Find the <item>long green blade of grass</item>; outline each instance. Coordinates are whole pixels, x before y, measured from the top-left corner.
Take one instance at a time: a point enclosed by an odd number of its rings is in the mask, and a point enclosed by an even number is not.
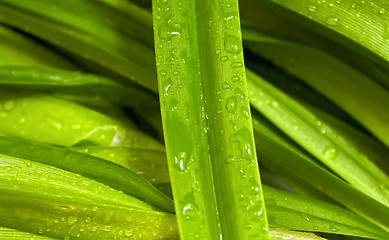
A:
[[[389,66],[389,52],[387,22],[389,17],[388,12],[389,7],[388,2],[380,0],[361,1],[357,0],[341,1],[334,0],[320,1],[309,0],[295,1],[269,0],[262,1],[244,0],[242,3],[242,12],[247,24],[255,28],[261,29],[314,46],[321,48],[331,53],[370,76],[375,76],[384,86],[389,87],[389,80],[386,73]],[[257,21],[264,18],[267,19],[267,24],[262,24]],[[373,64],[369,63],[366,59],[372,60]],[[385,71],[380,71],[381,66]],[[375,64],[379,65],[378,69]]]
[[[268,239],[268,229],[255,151],[245,77],[237,1],[180,1],[176,0],[166,1],[154,0],[153,7],[156,54],[162,116],[169,167],[181,239],[190,239]]]
[[[0,240],[52,240],[57,239],[59,238],[54,238],[43,236],[38,235],[30,233],[17,230],[8,228],[0,227]]]
[[[266,205],[268,211],[269,225],[273,227],[278,227],[293,230],[315,232],[323,232],[336,234],[353,236],[384,240],[388,237],[389,233],[363,218],[351,212],[336,206],[320,201],[305,197],[300,196],[284,191],[277,190],[266,186],[263,187]]]
[[[13,136],[60,146],[65,146],[69,147],[77,144],[111,146],[153,146],[157,149],[163,149],[163,145],[157,141],[136,129],[128,120],[124,121],[119,121],[106,115],[76,103],[52,97],[47,95],[18,92],[1,89],[0,102],[2,108],[0,108],[0,118],[2,122],[0,126],[0,133],[4,135]]]
[[[4,1],[0,2],[1,22],[27,32],[47,41],[60,48],[72,53],[87,62],[103,68],[108,69],[121,76],[126,78],[125,83],[130,84],[132,83],[152,91],[156,92],[155,62],[152,49],[142,44],[138,41],[134,40],[135,36],[130,37],[120,33],[124,26],[113,32],[113,25],[120,21],[109,22],[112,24],[107,27],[101,24],[96,24],[92,21],[88,21],[85,19],[103,19],[102,15],[109,17],[115,16],[120,19],[121,13],[104,12],[111,8],[105,8],[94,2],[90,1],[70,1],[62,1],[56,2],[61,8],[52,7],[52,2],[43,1],[34,2],[30,0],[20,5],[18,2],[8,1]],[[78,17],[73,13],[75,9],[84,10],[77,15],[83,18]],[[47,14],[46,8],[52,8],[56,14],[51,13]],[[123,18],[130,23],[131,18]],[[94,9],[99,7],[99,12]],[[146,29],[142,27],[139,29]]]
[[[82,175],[105,184],[132,196],[155,205],[167,211],[174,212],[173,201],[161,193],[143,178],[139,176],[135,173],[123,167],[108,161],[99,158],[76,152],[63,148],[20,141],[0,136],[0,153],[33,161],[38,162],[56,167]]]
[[[78,72],[59,70],[51,70],[33,67],[13,67],[5,66],[0,68],[0,86],[3,88],[41,92],[60,93],[69,95],[73,95],[92,98],[99,98],[129,107],[138,108],[145,108],[151,111],[158,111],[158,98],[152,93],[130,86],[124,86],[110,79],[94,74],[86,74]]]
[[[0,65],[13,66],[31,66],[43,68],[58,68],[72,70],[76,70],[79,68],[67,59],[43,46],[43,45],[14,30],[4,26],[5,25],[0,25],[0,49],[2,54],[0,57]]]
[[[366,128],[372,132],[389,147],[389,128],[387,127],[389,119],[389,113],[387,110],[387,104],[389,101],[389,92],[375,82],[364,75],[329,55],[323,52],[310,47],[276,38],[262,33],[250,31],[246,31],[247,46],[256,53],[261,55],[297,77],[334,102],[346,112],[355,118]]]
[[[356,188],[385,205],[389,207],[389,179],[383,172],[364,156],[341,140],[337,138],[333,130],[328,125],[305,108],[250,71],[247,71],[250,86],[249,91],[251,104],[257,109],[285,133],[333,171]]]
[[[161,150],[150,149],[144,148],[129,148],[113,147],[91,146],[85,146],[81,147],[74,147],[70,149],[111,161],[129,169],[141,176],[153,184],[168,183],[170,182],[166,157],[166,152]]]
[[[0,159],[0,226],[17,229],[22,231],[49,236],[62,239],[113,239],[117,238],[146,239],[177,239],[177,234],[176,220],[174,215],[157,210],[149,204],[111,188],[103,184],[77,174],[40,163],[1,154]]]
[[[283,176],[295,180],[301,181],[322,192],[343,205],[389,232],[389,223],[387,217],[389,214],[389,208],[366,195],[348,184],[316,163],[314,158],[291,143],[289,139],[285,138],[285,134],[283,133],[262,116],[254,112],[253,124],[255,132],[258,154],[260,157],[263,165],[281,177]]]

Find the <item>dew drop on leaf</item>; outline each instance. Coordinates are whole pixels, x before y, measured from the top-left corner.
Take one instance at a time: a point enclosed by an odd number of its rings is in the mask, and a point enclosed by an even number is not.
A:
[[[230,87],[230,86],[227,82],[223,82],[222,84],[222,88],[225,89],[231,88]]]
[[[239,68],[243,67],[244,64],[241,62],[235,62],[231,63],[231,66],[229,66],[233,69],[235,68]]]
[[[239,38],[232,35],[226,35],[224,39],[225,50],[230,53],[237,54],[239,54],[240,53],[242,49],[241,48],[241,42]]]
[[[69,216],[67,220],[67,224],[70,225],[74,225],[78,220],[78,218],[74,216]]]
[[[231,113],[235,113],[236,111],[237,100],[236,97],[232,96],[233,97],[229,97],[226,102],[226,107],[227,111]]]
[[[334,17],[331,17],[326,20],[326,24],[330,26],[336,26],[338,23],[338,18]]]
[[[312,5],[308,5],[308,10],[311,12],[316,12],[316,6]]]
[[[325,157],[331,160],[335,159],[339,154],[337,150],[333,147],[331,146],[329,146],[325,148],[324,151]]]

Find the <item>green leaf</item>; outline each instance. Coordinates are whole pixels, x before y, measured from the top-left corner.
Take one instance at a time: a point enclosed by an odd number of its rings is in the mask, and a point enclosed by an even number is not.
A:
[[[154,210],[148,204],[94,181],[76,174],[65,171],[42,164],[2,155],[0,163],[0,202],[0,225],[6,227],[37,234],[41,234],[55,238],[70,239],[76,238],[85,239],[112,239],[122,235],[134,239],[154,239],[173,238],[177,237],[176,222],[174,215]]]
[[[389,233],[385,231],[361,217],[351,212],[334,205],[330,204],[310,198],[300,196],[284,191],[277,190],[269,187],[264,186],[263,188],[266,206],[268,213],[269,225],[273,227],[285,228],[292,230],[315,232],[321,232],[377,239],[386,239],[389,235]]]
[[[293,1],[271,0],[259,1],[245,0],[241,2],[242,14],[245,23],[251,27],[269,32],[313,46],[317,47],[337,57],[376,80],[385,86],[389,88],[389,80],[387,73],[389,66],[389,50],[387,24],[389,15],[388,14],[389,4],[385,1],[378,0],[364,1],[355,0],[343,1],[330,0],[324,2],[311,0]],[[261,19],[267,19],[266,24],[262,24]]]
[[[143,178],[139,176],[135,173],[121,166],[99,158],[76,152],[63,148],[32,143],[5,138],[0,136],[0,153],[33,161],[42,163],[56,167],[82,175],[105,184],[132,196],[155,205],[156,206],[171,212],[174,212],[173,202],[171,200],[156,189],[148,182]]]
[[[389,208],[383,205],[361,192],[352,187],[336,176],[315,163],[315,159],[290,142],[281,131],[277,129],[266,119],[256,114],[253,118],[253,123],[256,139],[258,155],[261,160],[261,164],[276,173],[280,176],[284,176],[290,179],[307,184],[316,189],[324,193],[343,205],[389,232],[389,223],[387,217],[389,214]]]
[[[135,40],[136,36],[143,36],[135,31],[132,34],[120,32],[130,28],[126,28],[131,22],[134,27],[138,26],[140,33],[145,28],[135,23],[134,20],[111,8],[107,8],[104,4],[93,1],[56,1],[56,5],[53,5],[52,1],[43,0],[33,1],[29,0],[22,4],[12,1],[2,1],[0,4],[0,10],[1,16],[0,21],[14,27],[25,31],[49,42],[74,54],[80,58],[96,65],[110,70],[123,77],[131,79],[131,82],[155,92],[157,91],[156,87],[155,66],[152,49]],[[104,19],[113,18],[113,22],[109,21],[107,26],[101,23]],[[150,37],[152,36],[151,31],[146,28],[146,31],[150,31]],[[46,11],[49,7],[52,11]],[[149,39],[153,39],[145,37],[141,39]]]
[[[74,147],[70,149],[104,159],[108,160],[115,163],[127,168],[141,176],[153,184],[170,183],[166,155],[165,151],[152,149],[132,148],[111,147],[91,146],[86,147]]]
[[[389,102],[389,92],[375,82],[364,75],[324,52],[315,49],[311,47],[287,41],[257,32],[250,31],[246,31],[247,47],[256,53],[261,55],[300,79],[331,100],[373,133],[389,147],[389,129],[386,124],[389,120],[389,114],[387,110],[387,102]]]
[[[73,146],[77,144],[109,146],[137,146],[141,147],[145,145],[152,146],[156,149],[163,149],[162,144],[141,132],[126,122],[120,122],[103,114],[75,103],[52,97],[47,95],[18,92],[2,89],[0,92],[0,119],[2,123],[0,126],[0,134],[7,135],[62,146]]]
[[[305,232],[291,231],[283,229],[275,228],[271,228],[269,232],[270,238],[272,240],[285,240],[289,239],[298,240],[323,240],[325,239],[318,236],[317,236],[312,233]]]
[[[389,180],[385,173],[384,173],[356,149],[352,149],[349,145],[339,139],[329,125],[324,122],[319,118],[295,101],[287,96],[271,85],[250,71],[247,71],[248,75],[248,81],[250,86],[249,93],[251,104],[286,134],[299,144],[329,168],[356,188],[385,205],[389,207]]]
[[[4,88],[22,90],[48,92],[79,96],[90,98],[101,98],[106,101],[110,101],[124,106],[140,108],[149,108],[149,111],[153,110],[158,112],[158,100],[155,95],[137,88],[128,86],[124,86],[104,77],[96,75],[77,72],[58,70],[49,70],[31,67],[0,67],[0,86]]]
[[[0,239],[3,240],[53,240],[54,238],[47,237],[29,233],[13,229],[6,228],[2,227],[0,227]]]
[[[43,68],[60,68],[64,69],[75,70],[79,68],[60,55],[55,53],[37,42],[20,33],[13,30],[2,25],[0,25],[0,50],[2,54],[0,57],[0,66],[33,66]]]
[[[153,8],[156,54],[162,118],[171,180],[181,238],[186,239],[202,238],[207,239],[268,239],[268,230],[255,151],[246,85],[237,1],[215,2],[202,0],[192,1],[180,1],[176,0],[162,1],[154,0]],[[253,228],[245,228],[249,224]]]

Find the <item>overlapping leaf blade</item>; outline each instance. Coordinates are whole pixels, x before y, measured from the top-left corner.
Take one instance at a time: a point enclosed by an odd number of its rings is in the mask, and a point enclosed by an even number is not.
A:
[[[71,1],[59,1],[55,4],[64,8],[57,8],[53,6],[51,1],[30,1],[20,5],[18,2],[8,1],[3,1],[0,3],[1,21],[2,22],[30,33],[72,53],[85,61],[110,70],[123,77],[131,79],[131,82],[126,81],[127,84],[134,83],[137,85],[156,92],[155,66],[154,62],[152,49],[149,48],[130,37],[121,34],[120,30],[123,30],[123,26],[116,31],[111,30],[117,22],[113,22],[111,25],[105,26],[99,21],[93,22],[86,19],[102,19],[101,14],[108,16],[124,17],[129,23],[132,20],[119,12],[117,15],[108,8],[101,7],[101,3],[97,3],[89,1]],[[82,16],[73,13],[75,8],[83,11],[82,18],[77,16]],[[50,8],[57,14],[51,15],[43,9]],[[146,28],[138,26],[135,22],[134,25],[140,27],[141,31]],[[136,36],[141,36],[141,34],[132,34]],[[78,21],[70,21],[76,18]],[[98,11],[94,10],[98,7]],[[87,14],[88,18],[84,18]]]
[[[0,198],[1,202],[0,209],[0,224],[5,227],[17,229],[33,233],[62,238],[69,238],[80,237],[86,239],[104,238],[106,239],[119,234],[120,231],[135,239],[149,238],[154,239],[176,237],[175,219],[173,215],[154,210],[151,206],[141,201],[87,178],[39,163],[3,155],[1,159],[0,188],[1,193]]]
[[[125,168],[99,158],[76,152],[67,149],[15,140],[4,137],[0,137],[0,153],[33,161],[49,165],[70,171],[98,181],[139,199],[151,203],[160,208],[174,213],[173,202],[167,197],[162,194],[143,178]]]
[[[279,128],[332,170],[356,188],[380,202],[388,206],[389,202],[388,177],[370,161],[359,153],[357,150],[353,149],[344,142],[337,138],[333,130],[313,114],[271,85],[248,70],[250,87],[249,90],[251,104],[268,118]],[[325,129],[324,134],[321,129]]]
[[[389,214],[389,209],[368,196],[352,187],[336,176],[315,163],[315,159],[290,142],[281,131],[277,129],[267,120],[263,117],[256,115],[253,119],[253,125],[255,130],[258,153],[264,165],[278,175],[294,180],[301,181],[322,192],[351,210],[382,227],[388,231],[388,221],[386,216]]]
[[[117,83],[110,79],[98,75],[76,72],[60,70],[49,70],[32,67],[5,67],[0,67],[0,86],[4,88],[29,91],[57,93],[79,96],[87,98],[100,98],[106,101],[114,102],[117,104],[137,108],[145,108],[151,111],[158,111],[158,103],[157,97],[153,94],[134,87],[126,86]]]
[[[389,92],[375,82],[364,75],[329,55],[325,53],[310,47],[276,38],[262,33],[250,31],[246,31],[247,46],[253,51],[263,56],[294,75],[334,102],[346,112],[359,121],[362,125],[373,133],[389,147],[389,128],[386,126],[389,119],[386,102],[389,102]]]
[[[312,0],[296,1],[268,0],[264,1],[243,0],[241,5],[243,20],[249,26],[302,42],[303,43],[321,48],[327,52],[336,56],[365,74],[380,82],[384,86],[389,87],[389,79],[387,75],[389,50],[388,40],[387,22],[388,16],[387,11],[389,7],[387,1],[377,0],[361,1],[357,0],[343,1],[332,0],[324,1],[316,1]],[[260,19],[267,19],[267,24],[261,24]]]
[[[267,226],[252,132],[243,61],[237,1],[220,2],[204,1],[159,1],[155,0],[153,6],[156,53],[162,117],[171,179],[179,226],[182,239],[192,239],[197,238],[216,239],[221,236],[225,239],[268,238]]]

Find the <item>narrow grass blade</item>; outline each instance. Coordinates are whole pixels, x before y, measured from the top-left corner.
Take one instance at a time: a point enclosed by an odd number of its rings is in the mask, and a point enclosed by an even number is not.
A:
[[[67,11],[61,8],[53,8],[59,15],[57,20],[56,15],[43,10],[54,4],[50,1],[43,1],[28,1],[21,5],[13,1],[2,1],[0,4],[1,22],[19,29],[23,30],[70,52],[87,61],[112,71],[123,77],[130,79],[132,83],[155,92],[157,91],[156,77],[154,72],[155,66],[152,49],[145,46],[132,38],[124,36],[116,32],[111,30],[109,34],[105,32],[112,28],[99,25],[98,27],[85,19],[105,19],[102,15],[104,12],[104,6],[99,13],[87,11],[97,5],[95,2],[87,1],[72,1],[72,5],[67,1],[60,1],[56,3],[67,7]],[[72,13],[77,9],[83,11],[77,16],[83,16],[82,18],[77,17],[78,21],[74,21]],[[92,29],[101,35],[97,36],[84,29]],[[104,39],[105,34],[112,37],[109,39]],[[111,17],[113,13],[107,13],[107,18]],[[86,2],[92,5],[84,7]],[[77,5],[82,5],[79,9]]]
[[[346,143],[340,140],[329,126],[305,108],[250,71],[248,71],[248,81],[250,85],[249,92],[251,104],[290,137],[337,174],[359,190],[387,206],[389,206],[389,179],[383,172],[364,156],[355,149],[350,148]]]
[[[170,179],[168,171],[167,161],[166,156],[166,152],[161,150],[134,148],[106,147],[94,146],[84,147],[75,147],[70,149],[104,159],[108,160],[115,163],[127,168],[141,176],[153,184],[170,183]]]
[[[312,157],[290,142],[283,133],[262,116],[256,114],[253,119],[253,124],[255,132],[258,154],[263,165],[274,172],[281,177],[285,176],[288,178],[304,182],[327,195],[356,213],[364,217],[389,232],[389,222],[387,217],[389,214],[389,208],[383,205],[361,192],[357,190],[336,176],[317,164]]]
[[[49,70],[31,67],[0,67],[0,86],[3,88],[41,92],[61,93],[64,94],[80,96],[88,98],[101,98],[107,101],[115,102],[117,104],[137,108],[147,108],[150,110],[158,111],[158,98],[153,94],[134,87],[124,86],[110,79],[96,75],[77,72],[58,70]]]
[[[387,2],[378,0],[368,1],[360,1],[356,0],[344,1],[335,1],[335,0],[315,2],[310,0],[294,1],[271,0],[261,1],[246,0],[242,2],[242,14],[247,21],[251,26],[260,25],[258,20],[264,18],[268,19],[266,27],[264,23],[259,28],[265,29],[269,32],[273,32],[318,47],[334,54],[343,60],[357,67],[361,67],[365,72],[378,71],[373,65],[354,53],[362,55],[385,69],[389,68],[389,50],[387,28],[388,12],[389,6]],[[389,80],[387,76],[383,76],[382,72],[375,76],[381,77],[386,86],[389,86]]]
[[[0,92],[0,119],[2,123],[0,126],[0,134],[7,135],[62,146],[73,146],[77,144],[112,146],[136,146],[140,147],[145,146],[154,146],[155,149],[163,149],[163,145],[135,128],[126,122],[121,122],[103,114],[75,103],[45,95],[17,92],[2,89]]]
[[[76,70],[79,68],[64,57],[61,56],[46,48],[42,45],[22,34],[14,30],[4,26],[5,25],[0,25],[0,50],[2,54],[0,57],[0,65],[13,66],[32,66],[44,68],[58,68],[72,70]]]
[[[256,53],[261,55],[297,77],[331,100],[373,133],[384,143],[389,147],[389,129],[387,126],[389,119],[389,113],[387,110],[387,104],[389,101],[389,92],[375,82],[364,75],[331,56],[321,51],[315,49],[311,47],[283,40],[257,32],[250,31],[246,31],[246,35],[248,40],[246,46]]]
[[[0,240],[50,240],[59,239],[57,238],[53,238],[39,235],[21,231],[13,229],[8,228],[0,227]]]
[[[174,215],[157,211],[148,204],[105,185],[79,175],[39,163],[9,156],[1,155],[0,160],[0,198],[1,202],[0,209],[0,225],[8,228],[12,228],[33,233],[62,238],[69,238],[94,239],[98,238],[109,239],[115,238],[126,233],[126,237],[134,239],[149,239],[172,238],[177,237],[176,222]]]
[[[378,227],[372,223],[357,215],[340,207],[310,198],[300,196],[284,191],[278,190],[265,186],[263,188],[266,206],[268,211],[269,225],[273,227],[285,228],[291,230],[315,232],[322,232],[368,238],[385,240],[389,235],[389,233]]]
[[[255,151],[245,77],[237,0],[226,3],[201,0],[193,1],[160,1],[154,0],[153,6],[156,53],[162,117],[170,173],[181,239],[220,239],[268,239],[268,230]]]
[[[270,62],[254,54],[249,50],[246,51],[252,53],[246,59],[246,67],[253,70],[257,74],[268,81],[273,85],[294,99],[300,102],[308,103],[315,107],[320,109],[348,123],[349,124],[358,128],[361,128],[360,124],[350,116],[341,109],[334,103],[311,87],[303,82],[301,80],[279,68]]]
[[[103,184],[77,174],[70,172],[44,164],[7,155],[1,154],[0,177],[2,180],[0,183],[0,190],[5,191],[14,192],[18,194],[27,193],[36,193],[42,197],[48,196],[59,197],[63,197],[63,199],[72,198],[82,201],[91,203],[102,204],[108,203],[115,204],[119,206],[124,206],[143,209],[154,209],[151,205],[133,197],[111,188]]]
[[[319,237],[312,233],[304,232],[293,231],[277,228],[271,228],[269,232],[270,238],[272,240],[285,240],[289,239],[298,240],[325,240],[325,238]]]
[[[122,0],[99,0],[99,1],[112,7],[117,10],[122,12],[126,15],[134,19],[138,22],[139,25],[142,24],[146,27],[150,29],[152,29],[152,17],[150,13],[146,10],[136,5],[130,1]],[[153,39],[152,32],[153,31],[150,31],[151,37],[149,38]],[[148,36],[145,36],[144,39],[148,38]],[[151,40],[151,45],[153,45],[153,43]]]
[[[334,131],[337,136],[339,136],[340,140],[344,142],[349,146],[354,149],[358,149],[359,152],[370,160],[371,160],[383,171],[388,175],[389,173],[389,161],[387,161],[389,154],[389,148],[382,144],[372,136],[360,131],[338,119],[314,107],[304,104],[304,106],[321,119],[329,125]]]
[[[63,148],[56,147],[15,140],[0,136],[0,153],[7,155],[21,158],[49,165],[73,172],[100,182],[105,184],[132,196],[154,205],[167,211],[174,212],[173,202],[171,200],[156,189],[148,182],[143,178],[139,176],[135,173],[121,166],[99,158],[76,152]]]

